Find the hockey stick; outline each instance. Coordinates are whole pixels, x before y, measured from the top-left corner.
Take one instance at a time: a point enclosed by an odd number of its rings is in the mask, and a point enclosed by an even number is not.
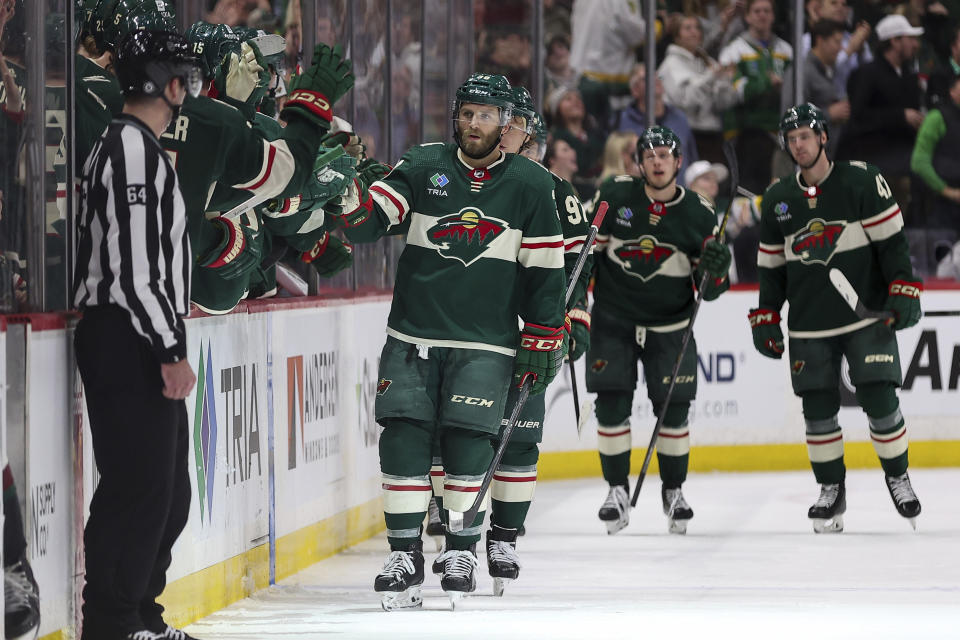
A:
[[[574,411],[577,424],[578,439],[581,432],[582,426],[580,410],[579,394],[578,389],[575,368],[573,359],[568,361],[574,406]]]
[[[858,294],[852,285],[842,272],[836,268],[830,268],[829,277],[832,285],[854,312],[862,319],[877,319],[885,321],[893,317],[893,312],[888,310],[879,311],[868,309],[861,301]],[[924,311],[922,315],[926,317],[953,317],[960,316],[960,310],[936,310],[934,311]]]
[[[452,532],[459,532],[463,530],[465,522],[472,525],[483,504],[486,493],[504,453],[510,437],[515,427],[521,411],[528,398],[533,382],[531,377],[527,376],[522,382],[517,400],[503,433],[500,438],[500,442],[489,467],[484,475],[477,495],[469,509],[465,512],[460,512],[448,509],[448,529]],[[608,207],[608,202],[604,201],[599,204],[586,240],[581,250],[567,284],[565,299],[565,307],[568,303],[591,248]]]
[[[671,374],[670,383],[646,451],[645,457],[632,495],[630,504],[631,508],[635,506],[648,469],[659,433],[663,425],[664,420],[676,383],[677,378],[682,361],[692,335],[694,324],[703,300],[703,293],[710,275],[705,271],[700,280],[689,323],[683,335],[679,352]],[[726,140],[723,145],[723,152],[729,166],[730,176],[731,194],[716,239],[722,242],[725,229],[730,216],[733,200],[736,195],[739,178],[738,167],[733,140]]]

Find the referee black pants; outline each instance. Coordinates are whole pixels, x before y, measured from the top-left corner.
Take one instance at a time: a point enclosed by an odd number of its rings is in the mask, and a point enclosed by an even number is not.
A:
[[[162,608],[156,601],[166,585],[166,571],[171,561],[171,548],[187,522],[191,492],[188,471],[188,426],[185,402],[163,398],[160,365],[145,339],[136,334],[127,311],[113,304],[87,308],[75,334],[75,348],[86,397],[96,463],[101,478],[93,496],[84,535],[86,570],[83,611],[83,640],[107,640],[140,629],[163,631]]]

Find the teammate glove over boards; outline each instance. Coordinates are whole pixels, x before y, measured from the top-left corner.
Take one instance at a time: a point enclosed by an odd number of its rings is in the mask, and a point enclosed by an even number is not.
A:
[[[768,309],[757,308],[751,310],[748,316],[752,331],[755,348],[764,356],[775,359],[780,359],[784,351],[784,339],[780,324],[780,316],[778,312]]]
[[[528,375],[533,375],[534,379],[530,395],[542,394],[561,368],[566,349],[565,331],[563,327],[555,329],[525,322],[514,366],[514,380],[518,387]]]
[[[292,79],[289,90],[289,96],[280,117],[288,121],[292,117],[302,117],[315,123],[325,129],[329,129],[333,116],[332,105],[353,87],[354,81],[351,61],[343,59],[343,48],[339,45],[332,48],[322,43],[316,46],[311,67]]]
[[[240,277],[248,273],[258,265],[260,261],[261,253],[259,245],[255,242],[257,234],[255,230],[241,223],[239,218],[232,219],[221,216],[210,221],[216,226],[220,228],[223,234],[221,242],[205,255],[198,258],[199,266],[216,269],[223,278],[232,279]]]
[[[886,322],[894,331],[905,329],[917,324],[922,314],[920,302],[920,294],[924,288],[922,282],[908,282],[900,280],[895,280],[890,283],[888,291],[889,295],[883,309],[893,312],[894,317]]]
[[[311,264],[321,277],[331,277],[343,270],[349,268],[352,263],[353,258],[351,245],[332,235],[328,232],[324,232],[323,236],[317,242],[313,249],[301,254],[301,260],[306,263]]]

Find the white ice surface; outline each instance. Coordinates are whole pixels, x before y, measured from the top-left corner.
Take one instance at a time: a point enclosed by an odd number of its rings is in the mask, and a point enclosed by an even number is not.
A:
[[[917,533],[895,511],[879,470],[849,472],[844,533],[815,535],[805,513],[819,493],[811,473],[691,474],[683,490],[695,513],[686,536],[668,535],[660,506],[659,478],[649,478],[628,528],[611,537],[595,515],[607,492],[601,479],[540,483],[518,550],[523,566],[520,579],[510,585],[503,598],[494,598],[480,542],[479,589],[453,612],[428,564],[435,556],[431,539],[425,539],[426,573],[423,610],[384,613],[371,585],[388,551],[384,535],[368,540],[190,626],[187,630],[203,640],[377,639],[426,638],[504,640],[538,638],[626,639],[744,638],[783,639],[960,639],[960,469],[938,470],[914,469],[910,477],[923,506]]]

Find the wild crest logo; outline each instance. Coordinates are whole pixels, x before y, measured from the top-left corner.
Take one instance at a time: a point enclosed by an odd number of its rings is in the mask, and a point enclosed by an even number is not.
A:
[[[477,260],[497,237],[501,235],[509,226],[505,221],[486,216],[479,209],[472,207],[465,207],[455,214],[442,217],[427,231],[427,237],[443,257],[457,260],[468,266]]]
[[[800,231],[795,235],[791,247],[794,254],[798,256],[803,264],[819,263],[825,265],[829,262],[836,250],[838,241],[845,227],[842,222],[827,222],[819,218],[814,218]]]
[[[218,426],[216,413],[215,390],[213,383],[213,366],[211,345],[208,341],[206,362],[201,344],[198,368],[193,439],[198,493],[201,517],[201,523],[205,521],[209,522],[212,517],[214,482],[216,470],[216,461]]]
[[[646,282],[656,275],[666,261],[677,252],[676,246],[666,244],[661,244],[653,236],[643,236],[636,240],[626,242],[614,251],[623,270],[631,276],[637,277]]]

